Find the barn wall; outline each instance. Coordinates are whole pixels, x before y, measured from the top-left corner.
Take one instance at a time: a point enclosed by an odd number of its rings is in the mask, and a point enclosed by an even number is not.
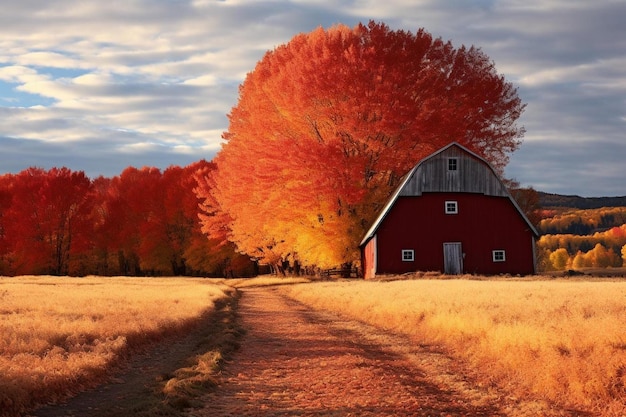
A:
[[[362,262],[363,274],[365,279],[370,279],[375,277],[376,271],[376,236],[368,241],[362,252]]]
[[[443,242],[462,242],[464,257],[464,273],[491,274],[509,273],[516,274],[534,274],[534,252],[532,246],[533,233],[508,197],[499,197],[468,193],[425,193],[418,197],[399,197],[389,211],[377,230],[377,273],[401,273],[419,270],[426,271],[430,270],[441,271],[443,267]],[[459,214],[445,214],[444,205],[447,200],[457,201],[459,206]],[[402,262],[401,249],[413,249],[415,253],[415,262]],[[492,262],[492,250],[506,250],[506,262]]]

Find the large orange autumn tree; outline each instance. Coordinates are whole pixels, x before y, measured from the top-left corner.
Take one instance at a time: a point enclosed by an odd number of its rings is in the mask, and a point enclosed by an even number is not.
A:
[[[204,230],[214,237],[220,236],[235,243],[240,251],[269,263],[288,260],[324,268],[359,261],[358,244],[367,227],[404,174],[422,158],[454,140],[486,158],[500,171],[507,164],[509,153],[517,149],[524,131],[516,122],[525,107],[512,84],[497,72],[492,61],[479,49],[453,46],[421,29],[416,33],[392,30],[382,23],[369,22],[352,28],[342,25],[298,35],[288,43],[268,52],[240,87],[239,101],[229,114],[230,126],[223,136],[225,144],[214,160],[218,169],[202,179],[206,186],[198,188],[200,197],[204,199]]]

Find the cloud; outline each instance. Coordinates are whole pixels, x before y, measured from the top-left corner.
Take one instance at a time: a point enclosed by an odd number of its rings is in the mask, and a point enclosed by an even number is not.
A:
[[[210,159],[220,147],[222,132],[228,128],[227,114],[238,99],[238,86],[267,51],[289,41],[295,34],[341,23],[351,26],[372,19],[385,22],[392,28],[415,31],[421,27],[455,45],[477,45],[494,60],[497,69],[518,87],[521,98],[529,105],[521,121],[527,128],[526,139],[507,170],[522,183],[553,192],[570,192],[585,195],[626,194],[619,184],[618,154],[624,155],[624,129],[626,121],[626,29],[626,5],[623,1],[525,0],[454,0],[443,2],[436,0],[336,0],[249,1],[239,0],[181,0],[171,1],[129,0],[124,2],[24,0],[5,4],[0,19],[0,139],[3,172],[15,172],[32,165],[64,165],[96,175],[117,175],[127,166],[185,164],[201,158]]]
[[[572,195],[595,196],[620,196],[625,194],[623,179],[623,155],[626,155],[626,143],[613,141],[595,140],[581,141],[572,145],[564,141],[560,144],[548,141],[541,141],[533,142],[532,146],[524,146],[511,158],[516,163],[511,163],[507,169],[507,175],[512,178],[523,179],[524,185],[531,185],[538,190]],[[588,157],[593,154],[593,158]]]

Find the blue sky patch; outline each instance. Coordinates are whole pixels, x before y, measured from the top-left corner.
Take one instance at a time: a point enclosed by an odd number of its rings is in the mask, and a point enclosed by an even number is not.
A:
[[[5,107],[30,107],[38,105],[45,106],[51,106],[55,101],[54,99],[36,94],[32,94],[21,91],[17,88],[21,84],[13,83],[8,83],[0,80],[0,106]]]

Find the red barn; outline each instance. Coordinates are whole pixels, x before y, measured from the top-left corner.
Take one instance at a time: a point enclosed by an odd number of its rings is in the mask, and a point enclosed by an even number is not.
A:
[[[440,271],[446,274],[534,274],[536,269],[535,248],[536,230],[521,210],[489,163],[481,157],[457,143],[452,143],[419,162],[404,178],[368,231],[360,244],[363,270],[365,278],[372,278],[377,274],[399,274],[416,271]]]

